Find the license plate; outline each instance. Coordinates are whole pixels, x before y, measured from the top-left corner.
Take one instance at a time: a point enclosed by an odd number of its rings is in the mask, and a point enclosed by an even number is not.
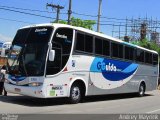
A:
[[[21,92],[21,89],[17,88],[15,88],[16,93],[17,92]]]

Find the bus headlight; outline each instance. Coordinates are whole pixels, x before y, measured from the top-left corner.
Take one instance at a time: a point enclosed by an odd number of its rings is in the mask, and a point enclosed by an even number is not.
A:
[[[36,87],[37,86],[41,86],[43,84],[38,82],[32,82],[34,83],[30,83],[29,86]]]

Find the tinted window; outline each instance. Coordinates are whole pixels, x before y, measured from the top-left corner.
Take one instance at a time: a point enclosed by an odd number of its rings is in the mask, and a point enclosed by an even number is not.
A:
[[[132,60],[134,59],[134,48],[127,46],[125,46],[125,59]]]
[[[144,62],[144,51],[143,51],[139,49],[137,49],[136,54],[136,61],[140,62]]]
[[[103,55],[108,56],[110,56],[110,42],[105,40],[103,40]]]
[[[62,49],[62,53],[65,54],[70,54],[72,43],[73,34],[73,30],[72,29],[68,29],[62,28],[63,29],[59,29],[57,30],[55,36],[54,34],[53,42],[55,42],[60,45],[61,45]]]
[[[114,43],[112,43],[112,57],[118,57],[118,44]]]
[[[145,53],[145,63],[153,64],[152,63],[152,53],[146,52]]]
[[[77,34],[77,39],[76,43],[77,41],[76,46],[76,50],[82,51],[86,50],[83,48],[85,48],[84,44],[85,42],[85,38],[84,34],[78,33]]]
[[[46,74],[49,75],[55,74],[59,72],[63,69],[67,62],[69,58],[72,46],[73,32],[73,30],[72,29],[64,28],[60,28],[55,32],[52,42],[52,49],[55,50],[55,57],[54,61],[49,61],[48,59],[47,63]]]
[[[93,37],[89,35],[86,35],[82,33],[77,32],[77,37],[76,46],[76,50],[80,51],[89,52],[87,53],[92,53],[93,51]]]
[[[87,52],[92,53],[93,51],[93,37],[88,35],[85,35],[85,52]]]
[[[31,29],[32,28],[28,28],[26,29],[22,29],[18,30],[16,35],[13,41],[13,44],[24,44],[24,43],[26,40],[29,33]]]
[[[95,53],[101,55],[102,55],[103,51],[102,46],[103,48],[102,44],[103,46],[102,39],[96,38],[95,39]]]
[[[112,43],[112,57],[121,58],[123,58],[123,45],[116,43]]]
[[[153,65],[157,65],[158,63],[158,55],[157,54],[153,54]]]
[[[18,31],[16,35],[12,45],[10,57],[9,59],[12,59],[11,61],[13,60],[13,63],[15,63],[14,60],[16,58],[11,56],[18,56],[18,58],[16,63],[17,64],[12,64],[12,62],[9,63],[13,66],[15,66],[16,65],[20,72],[19,73],[29,76],[40,76],[44,75],[44,71],[45,65],[46,56],[48,48],[48,43],[52,34],[53,28],[51,27],[42,26],[40,27],[36,27],[21,29]]]
[[[123,53],[124,49],[123,51],[123,45],[119,44],[119,49],[118,50],[119,56],[117,57],[122,58],[123,58]]]
[[[42,42],[40,43],[44,42],[42,43],[48,43],[50,39],[49,39],[51,35],[52,31],[53,28],[51,27],[36,27],[38,28],[33,28],[31,29],[26,42],[24,43],[37,43]]]

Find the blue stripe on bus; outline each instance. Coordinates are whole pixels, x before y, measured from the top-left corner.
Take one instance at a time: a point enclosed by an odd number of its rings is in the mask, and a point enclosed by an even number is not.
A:
[[[14,81],[21,81],[25,79],[27,77],[21,76],[15,76],[9,75],[8,78]]]
[[[93,61],[91,66],[90,69],[91,72],[101,72],[104,78],[111,81],[119,81],[127,78],[134,74],[134,73],[138,68],[138,64],[133,64],[135,63],[121,61],[117,60],[113,60],[101,58],[95,58]]]

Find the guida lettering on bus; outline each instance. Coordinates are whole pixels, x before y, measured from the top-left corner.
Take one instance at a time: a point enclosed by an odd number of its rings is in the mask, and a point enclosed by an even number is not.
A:
[[[113,64],[109,63],[107,66],[105,62],[98,62],[97,65],[97,69],[99,70],[106,71],[104,70],[108,71],[112,71],[116,72],[117,71],[117,67]]]

